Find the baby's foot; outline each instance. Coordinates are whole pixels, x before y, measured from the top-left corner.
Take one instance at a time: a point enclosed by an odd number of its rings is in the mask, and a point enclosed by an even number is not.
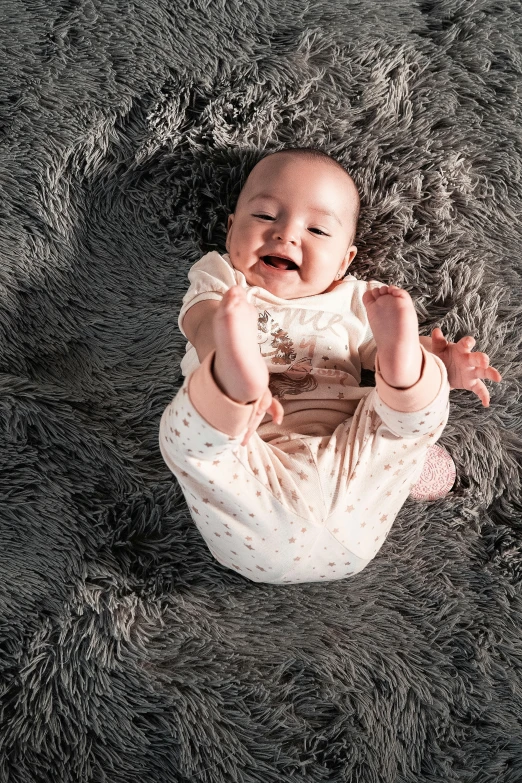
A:
[[[254,306],[247,301],[245,291],[239,286],[233,286],[224,295],[214,315],[213,330],[216,351],[213,368],[213,374],[217,384],[226,395],[236,402],[246,403],[255,401],[264,393],[268,385],[269,375],[267,366],[260,353],[257,338],[258,315]]]
[[[411,298],[408,292],[395,286],[382,286],[365,292],[363,298],[371,328],[377,345],[381,375],[388,384],[396,388],[406,388],[416,383],[420,377],[422,366],[422,353],[419,340],[417,315]]]

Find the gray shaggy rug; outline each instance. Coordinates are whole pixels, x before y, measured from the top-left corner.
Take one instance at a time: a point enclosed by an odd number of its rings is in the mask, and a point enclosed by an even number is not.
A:
[[[520,2],[452,0],[340,1],[208,0],[4,0],[0,9],[1,378],[0,780],[4,783],[339,782],[521,783],[522,777],[522,624],[521,389],[522,19]],[[501,384],[486,381],[492,399],[488,409],[469,391],[452,391],[449,423],[440,441],[457,464],[454,492],[434,503],[406,502],[377,558],[357,578],[284,587],[253,583],[215,562],[191,520],[180,488],[159,454],[158,431],[161,412],[178,390],[185,342],[176,325],[189,267],[209,249],[224,250],[225,224],[243,182],[262,152],[287,146],[318,146],[335,156],[354,176],[363,199],[353,274],[397,284],[412,293],[423,335],[439,325],[452,342],[470,333],[503,376]]]

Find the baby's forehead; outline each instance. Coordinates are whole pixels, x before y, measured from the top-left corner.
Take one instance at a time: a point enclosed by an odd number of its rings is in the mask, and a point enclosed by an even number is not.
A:
[[[319,181],[324,180],[335,181],[345,184],[347,188],[357,191],[355,184],[349,174],[341,169],[322,161],[302,159],[287,160],[287,156],[281,156],[285,160],[277,160],[278,155],[261,159],[250,172],[243,186],[242,191],[248,187],[255,190],[260,186],[267,186],[282,179],[291,179],[297,176],[302,176],[303,169],[307,171],[308,176]]]
[[[276,198],[280,198],[278,186],[282,179],[291,179],[296,176],[302,177],[306,170],[311,190],[314,182],[318,183],[325,182],[330,183],[335,182],[340,186],[328,188],[328,200],[331,205],[347,209],[351,213],[354,203],[358,204],[359,196],[355,183],[347,172],[323,161],[302,159],[298,160],[298,168],[291,164],[297,161],[288,160],[288,156],[273,156],[264,158],[256,164],[250,172],[239,194],[242,204],[246,200],[250,201],[256,195],[272,195]],[[276,160],[280,157],[286,160]]]
[[[332,176],[336,173],[331,165],[324,161],[309,159],[299,156],[292,156],[284,154],[275,154],[261,159],[252,169],[249,175],[248,179],[256,179],[260,177],[287,178],[291,178],[305,169],[319,177],[325,177]]]

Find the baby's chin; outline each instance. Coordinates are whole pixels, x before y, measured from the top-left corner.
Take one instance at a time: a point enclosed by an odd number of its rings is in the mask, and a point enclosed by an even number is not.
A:
[[[318,295],[334,288],[333,282],[325,291],[305,284],[298,278],[298,281],[284,280],[275,280],[259,279],[259,276],[253,277],[251,282],[246,275],[247,283],[252,286],[256,286],[264,289],[275,296],[282,299],[289,300],[309,297]]]

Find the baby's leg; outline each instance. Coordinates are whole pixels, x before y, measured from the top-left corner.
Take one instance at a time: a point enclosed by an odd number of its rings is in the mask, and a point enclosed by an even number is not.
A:
[[[231,401],[217,386],[211,372],[212,353],[205,358],[199,368],[188,378],[176,396],[163,412],[160,425],[160,449],[165,462],[177,478],[185,496],[192,518],[213,556],[223,565],[256,582],[280,583],[294,562],[310,552],[322,529],[323,511],[320,500],[320,486],[316,472],[308,465],[306,448],[298,440],[275,447],[263,441],[255,431],[247,446],[240,445],[256,405],[244,405]],[[197,409],[205,409],[216,424],[212,426]],[[313,507],[308,496],[313,497]]]
[[[419,341],[417,316],[410,295],[405,291],[394,286],[383,286],[364,293],[363,300],[378,348],[375,363],[376,398],[375,409],[382,421],[397,435],[403,438],[417,438],[433,430],[439,419],[447,418],[449,411],[449,386],[446,368],[442,360],[426,350]]]
[[[258,318],[256,309],[248,301],[244,290],[239,286],[234,286],[226,292],[221,301],[212,321],[209,325],[212,331],[212,342],[217,348],[206,357],[211,377],[210,385],[216,392],[210,394],[208,374],[201,366],[193,373],[190,390],[191,398],[199,412],[206,421],[221,431],[233,436],[248,423],[244,442],[247,443],[267,412],[280,425],[284,411],[278,400],[273,399],[268,387],[269,375],[267,366],[260,353],[257,337]]]
[[[325,529],[350,553],[359,558],[358,571],[373,559],[383,545],[397,515],[408,499],[412,486],[419,480],[429,446],[437,442],[447,423],[449,412],[449,385],[440,372],[439,384],[430,403],[421,410],[408,412],[393,410],[382,402],[376,389],[372,389],[361,401],[353,417],[338,426],[317,457],[318,470],[323,479],[325,496],[332,498]],[[333,568],[337,572],[338,561]]]
[[[231,399],[240,403],[249,403],[260,398],[268,386],[269,378],[268,368],[260,353],[257,340],[258,315],[254,306],[247,301],[245,291],[239,286],[234,286],[226,292],[214,316],[213,329],[216,351],[212,369],[214,378],[220,389]]]
[[[363,570],[380,548],[395,517],[421,471],[427,446],[436,441],[448,416],[436,417],[447,403],[446,389],[441,385],[439,396],[425,414],[390,412],[402,421],[411,416],[409,439],[400,435],[401,422],[394,423],[397,434],[385,425],[373,407],[380,402],[374,389],[359,405],[354,418],[339,426],[331,438],[304,438],[289,436],[264,443],[256,432],[247,446],[240,445],[256,406],[234,403],[219,390],[211,373],[212,352],[189,378],[163,413],[160,426],[160,448],[166,463],[179,480],[193,519],[212,554],[219,562],[253,581],[279,584],[342,579]],[[198,412],[196,400],[217,423],[221,415],[225,432],[212,425]],[[427,421],[433,422],[433,430],[428,430]]]
[[[309,465],[299,443],[286,443],[277,448],[265,443],[255,431],[247,445],[242,445],[245,434],[259,423],[258,412],[267,387],[268,371],[257,346],[257,321],[252,320],[252,306],[247,303],[243,292],[230,289],[217,313],[214,332],[217,349],[206,356],[163,413],[160,426],[160,448],[165,461],[180,483],[193,519],[214,557],[221,563],[254,581],[278,583],[296,560],[312,548],[321,528],[315,520],[324,518],[317,504],[320,489],[316,472],[303,469]],[[222,355],[218,373],[215,372],[218,355]],[[262,363],[262,373],[256,363],[257,357]],[[310,505],[309,494],[314,498],[314,505]],[[217,375],[223,387],[218,386]],[[249,403],[256,394],[261,395]]]
[[[435,398],[441,382],[447,375],[444,364],[435,361],[435,357],[424,349],[419,340],[417,316],[410,295],[405,291],[394,286],[382,286],[364,293],[363,300],[378,349],[375,363],[377,391],[382,401],[395,411],[408,412],[421,410]]]

